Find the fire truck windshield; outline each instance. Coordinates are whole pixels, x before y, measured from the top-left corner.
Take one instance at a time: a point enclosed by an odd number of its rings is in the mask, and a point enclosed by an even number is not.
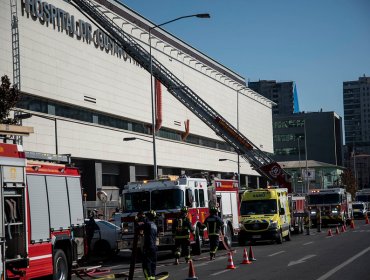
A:
[[[366,202],[370,202],[370,195],[357,195],[356,197],[356,201]]]
[[[248,215],[263,214],[272,215],[277,213],[277,205],[276,200],[258,200],[242,201],[240,211],[241,215]]]
[[[153,190],[151,193],[151,206],[153,210],[179,209],[184,205],[184,195],[182,190],[180,189],[168,189],[164,190]]]
[[[150,209],[150,192],[146,191],[144,192],[140,191],[142,192],[135,192],[125,193],[123,196],[123,202],[124,210],[128,212],[149,211]]]
[[[341,203],[340,196],[339,194],[326,194],[320,193],[322,194],[313,194],[309,195],[309,204],[314,204],[312,205],[319,204],[339,204]]]

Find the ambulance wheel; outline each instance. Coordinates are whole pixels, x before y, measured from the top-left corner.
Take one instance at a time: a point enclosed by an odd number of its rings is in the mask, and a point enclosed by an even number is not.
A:
[[[244,246],[246,242],[246,240],[244,236],[240,231],[238,237],[238,242],[239,246]]]
[[[56,249],[54,253],[53,261],[54,267],[54,271],[53,280],[65,280],[69,279],[69,268],[66,256],[63,250],[59,249]]]
[[[282,233],[283,232],[279,231],[277,239],[276,240],[277,245],[278,244],[282,244],[283,240]]]
[[[194,255],[200,255],[201,253],[202,242],[201,240],[200,231],[198,227],[197,226],[194,237],[195,239],[195,244],[193,246],[192,250]]]
[[[288,232],[287,236],[285,236],[285,240],[287,241],[291,241],[291,233],[289,229]]]

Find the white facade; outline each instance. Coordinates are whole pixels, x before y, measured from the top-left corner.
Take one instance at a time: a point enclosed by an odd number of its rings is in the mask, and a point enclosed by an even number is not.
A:
[[[150,74],[125,54],[120,58],[95,46],[93,40],[89,43],[82,39],[68,35],[66,31],[27,13],[22,2],[31,3],[31,7],[45,2],[39,0],[18,0],[18,8],[20,47],[21,90],[26,94],[65,104],[91,110],[95,121],[99,113],[147,124],[151,124]],[[237,95],[239,92],[239,129],[245,136],[264,151],[272,153],[273,147],[271,102],[249,89],[237,90],[245,85],[242,77],[162,30],[155,29],[170,40],[168,41],[152,37],[152,54],[158,60],[234,126],[237,127]],[[85,122],[49,113],[56,109],[48,107],[46,113],[32,111],[35,115],[22,123],[35,127],[35,134],[23,139],[25,150],[49,153],[71,154],[73,158],[134,164],[153,165],[152,144],[144,141],[123,142],[122,137],[140,137],[151,141],[151,135],[101,125],[97,122]],[[156,142],[157,146],[157,163],[159,167],[174,167],[184,169],[211,170],[217,172],[236,172],[237,168],[236,163],[231,161],[219,162],[219,158],[237,159],[236,154],[228,151],[158,137]],[[190,134],[211,139],[222,140],[209,128],[170,94],[162,85],[163,97],[163,120],[162,127],[181,132],[185,130],[184,121],[190,119]],[[10,6],[8,1],[0,1],[0,75],[6,74],[11,78],[13,74]],[[148,27],[152,24],[126,7],[109,0],[99,0],[102,8],[109,3],[134,18],[147,28],[139,27],[115,12],[108,13],[126,32],[134,37],[148,50]],[[75,21],[81,20],[90,24],[93,32],[99,28],[71,4],[61,0],[49,0],[48,3],[74,16]],[[242,162],[240,172],[246,175],[258,175],[248,164]],[[179,45],[189,52],[177,48]]]

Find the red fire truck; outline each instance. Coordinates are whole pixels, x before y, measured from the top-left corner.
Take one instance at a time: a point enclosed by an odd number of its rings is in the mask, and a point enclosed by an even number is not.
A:
[[[51,276],[55,279],[66,279],[70,276],[72,264],[84,255],[84,238],[83,215],[80,176],[78,170],[63,164],[57,164],[44,161],[30,161],[26,156],[42,155],[34,153],[26,154],[20,145],[0,143],[0,163],[1,203],[0,226],[2,261],[0,268],[3,279],[9,279],[13,278],[28,279],[45,276]],[[45,159],[50,157],[42,154]]]
[[[211,204],[215,202],[219,210],[219,214],[224,223],[224,232],[225,236],[224,240],[227,246],[230,248],[232,244],[232,240],[234,236],[238,235],[240,229],[239,226],[239,218],[240,214],[239,201],[239,194],[238,181],[229,179],[221,179],[215,178],[212,182],[211,186],[208,187],[209,198]]]
[[[308,195],[308,199],[307,204],[309,210],[312,223],[316,226],[317,220],[317,214],[318,210],[321,210],[321,217],[323,225],[334,224],[342,224],[347,223],[348,225],[353,216],[352,203],[352,199],[351,194],[347,192],[344,188],[340,188],[335,188],[311,190]]]
[[[289,204],[291,212],[291,231],[295,233],[303,233],[304,217],[305,213],[306,201],[306,197],[301,195],[289,194],[288,196]]]
[[[213,186],[207,188],[207,180],[203,178],[194,178],[183,176],[182,177],[173,179],[164,179],[148,181],[132,182],[125,186],[122,195],[122,204],[124,211],[120,214],[123,234],[124,247],[131,249],[133,245],[134,233],[134,221],[136,214],[140,211],[148,211],[152,209],[156,211],[158,216],[157,222],[158,230],[158,249],[163,250],[172,249],[174,245],[172,230],[172,225],[174,220],[178,215],[183,206],[189,207],[189,218],[195,228],[195,233],[190,236],[194,254],[200,254],[204,241],[208,241],[208,234],[206,229],[202,234],[201,225],[209,214],[209,203],[219,207],[221,216],[225,223],[225,239],[227,246],[231,246],[232,237],[238,230],[238,196],[237,181],[231,180],[215,180]]]

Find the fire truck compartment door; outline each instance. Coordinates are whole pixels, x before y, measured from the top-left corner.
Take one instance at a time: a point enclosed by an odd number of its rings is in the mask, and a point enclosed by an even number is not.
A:
[[[45,180],[45,176],[31,175],[27,175],[27,180],[29,196],[31,223],[31,241],[39,242],[40,241],[45,241],[50,238],[49,216],[47,198],[46,185]]]
[[[68,199],[66,183],[66,177],[46,176],[47,188],[48,195],[49,199],[50,219],[51,227],[55,230],[67,229],[70,225],[70,220]]]
[[[82,202],[82,198],[80,180],[78,177],[67,177],[67,181],[68,193],[70,209],[71,221],[71,225],[83,225],[84,221]]]
[[[223,191],[218,194],[221,195],[221,211],[223,216],[227,216],[231,218],[232,216],[232,224],[234,228],[238,228],[238,212],[237,197],[237,193],[235,192],[226,192]]]

